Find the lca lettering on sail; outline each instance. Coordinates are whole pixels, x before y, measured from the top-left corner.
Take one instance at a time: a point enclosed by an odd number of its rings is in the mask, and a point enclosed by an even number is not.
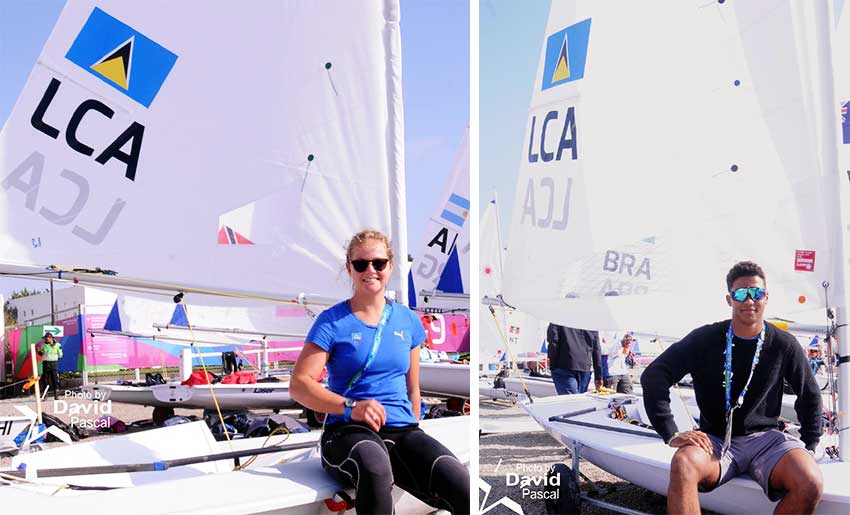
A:
[[[591,19],[586,19],[547,35],[544,47],[544,59],[540,78],[540,89],[545,107],[533,110],[528,124],[526,161],[524,165],[528,178],[523,199],[523,209],[520,224],[560,231],[567,230],[573,179],[565,174],[563,169],[579,159],[576,98],[574,84],[584,78],[589,42]],[[560,99],[553,102],[552,95]]]
[[[18,190],[22,196],[24,208],[38,214],[47,221],[58,226],[70,226],[72,234],[93,245],[98,245],[106,238],[127,203],[116,192],[129,196],[134,181],[141,151],[145,127],[100,100],[91,98],[87,91],[75,84],[61,81],[43,69],[38,69],[28,84],[33,93],[23,95],[19,108],[24,109],[30,133],[24,141],[32,142],[33,147],[0,182],[5,191]],[[115,176],[105,177],[102,170],[130,180],[126,186],[116,185]],[[74,223],[82,214],[89,220],[89,228]],[[94,158],[85,165],[73,154]]]
[[[136,179],[141,157],[145,126],[133,118],[126,106],[109,105],[109,99],[95,98],[94,88],[87,87],[78,80],[59,79],[56,71],[47,67],[36,67],[16,110],[24,110],[16,120],[28,119],[31,132],[21,140],[34,142],[32,149],[19,149],[27,153],[16,165],[0,182],[4,190],[18,189],[23,196],[24,208],[36,213],[49,222],[59,226],[71,225],[82,213],[89,221],[103,216],[96,227],[72,226],[71,233],[94,246],[100,244],[107,236],[127,202],[119,197],[108,199],[116,191],[129,195],[131,191],[100,174],[101,167],[109,173],[119,173],[132,184]],[[178,56],[96,7],[71,45],[64,58],[145,107],[150,107]],[[53,196],[52,208],[39,198],[42,191],[62,193],[60,202]],[[80,164],[79,155],[92,158],[89,166]],[[69,206],[58,212],[53,210],[58,203]]]
[[[529,173],[523,200],[523,209],[521,219],[522,225],[531,225],[543,229],[564,230],[568,227],[570,200],[572,191],[573,179],[564,173],[565,163],[555,166],[546,163],[558,163],[563,159],[568,162],[578,161],[577,129],[574,105],[561,110],[548,110],[544,113],[533,113],[529,125],[528,148],[528,162],[524,167]]]

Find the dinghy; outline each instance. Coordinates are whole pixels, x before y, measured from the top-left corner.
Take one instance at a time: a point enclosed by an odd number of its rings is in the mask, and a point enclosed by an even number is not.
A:
[[[523,403],[523,407],[545,431],[562,444],[593,464],[634,484],[663,495],[667,492],[670,462],[676,450],[663,444],[654,430],[642,428],[628,422],[612,419],[608,407],[612,399],[629,398],[620,394],[613,396],[573,395],[552,397],[536,400],[533,404]],[[700,503],[704,508],[723,513],[771,513],[775,504],[769,501],[758,484],[749,478],[737,478],[712,492],[700,494]],[[825,514],[849,513],[850,499],[846,479],[850,473],[850,464],[832,459],[825,454],[822,445],[817,452],[818,460],[824,479],[824,493],[816,513]],[[676,416],[678,428],[689,427],[684,406],[679,400]],[[643,406],[640,397],[631,396],[636,402],[632,415],[641,420],[636,412]],[[677,397],[671,396],[671,404],[677,404]]]
[[[233,471],[233,458],[182,467],[166,467],[165,463],[182,458],[215,455],[220,451],[229,452],[228,442],[215,442],[202,422],[196,422],[16,457],[16,464],[26,463],[30,483],[0,483],[0,493],[7,505],[106,514],[132,506],[144,506],[146,513],[330,513],[328,501],[333,502],[337,493],[346,489],[324,472],[315,451],[318,432],[292,434],[282,445],[293,448],[259,456],[255,463],[243,470]],[[463,463],[468,465],[470,456],[468,441],[469,416],[422,421],[421,428],[447,445]],[[162,463],[157,471],[44,477],[38,477],[38,469],[88,468],[131,463]],[[425,514],[434,510],[396,487],[394,494],[396,513]],[[275,445],[282,439],[273,435],[267,443],[265,438],[232,441],[233,448],[247,458],[264,446]],[[123,488],[109,490],[82,490],[56,487],[65,484],[81,486],[119,486]],[[222,503],[222,496],[230,491],[239,494],[232,499]],[[451,438],[460,433],[465,438]]]

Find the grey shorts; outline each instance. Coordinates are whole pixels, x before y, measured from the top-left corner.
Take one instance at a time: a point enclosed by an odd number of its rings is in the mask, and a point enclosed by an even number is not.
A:
[[[744,436],[733,437],[728,451],[724,457],[720,456],[723,444],[723,439],[707,433],[712,443],[715,456],[720,457],[720,479],[717,485],[711,489],[700,486],[700,491],[705,492],[713,490],[739,475],[748,474],[761,485],[762,489],[771,501],[778,501],[786,492],[774,490],[769,487],[770,476],[774,467],[785,454],[794,449],[803,449],[806,447],[798,438],[775,429],[764,432],[759,432]]]

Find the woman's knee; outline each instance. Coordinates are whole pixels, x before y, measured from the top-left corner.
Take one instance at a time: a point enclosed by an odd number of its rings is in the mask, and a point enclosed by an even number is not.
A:
[[[385,448],[380,444],[370,440],[359,442],[351,449],[350,457],[357,463],[361,475],[368,475],[374,478],[386,478],[392,484],[392,468],[389,456]]]

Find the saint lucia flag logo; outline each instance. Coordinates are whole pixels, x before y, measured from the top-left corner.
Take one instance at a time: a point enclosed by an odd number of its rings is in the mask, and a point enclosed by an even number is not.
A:
[[[178,56],[139,32],[109,15],[99,8],[95,8],[77,36],[65,57],[119,91],[146,107],[150,106],[176,62]]]
[[[576,24],[570,26],[549,36],[546,45],[546,55],[542,80],[542,91],[555,86],[583,78],[584,74],[588,48],[591,19],[587,19]]]

